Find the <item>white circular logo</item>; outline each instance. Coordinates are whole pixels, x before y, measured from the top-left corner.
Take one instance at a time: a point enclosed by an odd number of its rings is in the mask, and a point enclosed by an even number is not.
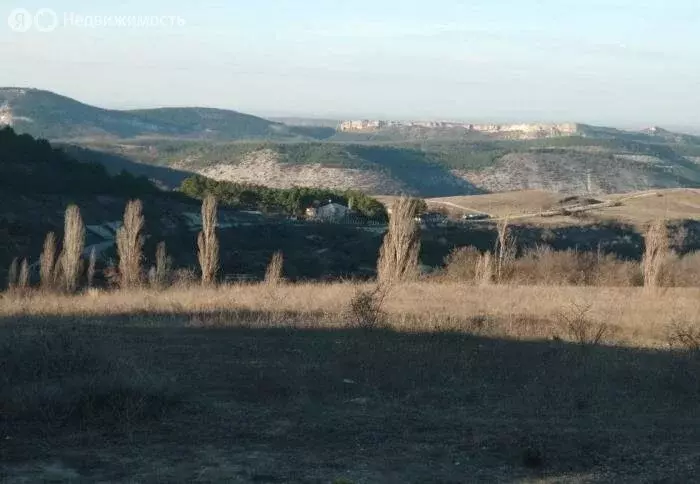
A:
[[[53,10],[48,8],[40,8],[34,16],[34,25],[37,31],[44,33],[54,31],[58,27],[59,21],[57,13]]]
[[[8,19],[8,24],[13,31],[18,32],[25,32],[29,31],[32,27],[34,19],[32,13],[25,9],[19,8],[10,12]]]

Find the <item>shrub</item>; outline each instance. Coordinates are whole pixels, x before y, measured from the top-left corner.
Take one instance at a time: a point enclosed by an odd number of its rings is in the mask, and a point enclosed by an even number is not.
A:
[[[673,322],[669,328],[669,333],[668,337],[669,345],[672,348],[696,353],[700,352],[700,328],[695,324],[684,322]]]
[[[348,317],[351,326],[369,330],[376,329],[385,325],[387,316],[383,308],[384,302],[387,292],[384,288],[378,286],[371,290],[366,290],[358,289],[350,301],[348,309]]]
[[[589,314],[591,307],[590,305],[582,305],[574,303],[570,305],[567,312],[562,313],[561,316],[569,336],[572,340],[582,345],[596,345],[600,343],[603,337],[607,334],[609,329],[607,324],[603,323],[598,324],[589,318]]]
[[[444,275],[450,280],[464,282],[468,282],[481,285],[487,285],[491,283],[493,275],[493,266],[491,252],[480,253],[475,247],[461,247],[453,250],[445,259],[445,268]]]

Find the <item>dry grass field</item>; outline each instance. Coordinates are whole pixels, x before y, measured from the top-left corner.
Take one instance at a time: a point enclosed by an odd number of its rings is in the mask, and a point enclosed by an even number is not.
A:
[[[5,295],[0,300],[2,349],[1,482],[256,482],[363,483],[386,482],[687,482],[696,476],[700,454],[700,432],[695,424],[700,393],[700,361],[689,346],[668,347],[677,326],[690,331],[697,326],[700,290],[634,288],[479,286],[422,282],[395,285],[384,299],[385,324],[365,328],[350,309],[356,293],[370,287],[351,284],[246,285],[105,292],[94,290],[74,296],[37,294]]]
[[[152,269],[142,267],[143,219],[140,203],[129,203],[118,239],[119,266],[102,289],[94,287],[95,260],[81,261],[85,233],[77,206],[68,208],[60,253],[55,238],[48,235],[41,258],[40,285],[32,284],[27,262],[15,260],[8,272],[8,290],[0,295],[0,481],[10,483],[43,482],[230,482],[253,483],[678,482],[694,481],[700,466],[700,428],[696,425],[700,383],[700,285],[697,253],[680,258],[670,251],[668,227],[661,220],[647,228],[643,262],[623,261],[602,254],[537,250],[518,257],[507,224],[500,223],[494,253],[464,247],[453,252],[443,271],[419,275],[420,231],[414,219],[418,202],[404,197],[397,202],[377,262],[377,282],[289,283],[284,280],[284,254],[273,256],[262,284],[216,285],[220,246],[216,232],[216,200],[208,197],[203,205],[203,228],[197,243],[200,282],[177,278],[163,248]]]
[[[578,200],[560,193],[534,190],[497,193],[482,195],[426,199],[430,207],[442,207],[459,212],[470,213],[475,212],[488,214],[495,218],[509,217],[513,221],[547,225],[594,223],[605,221],[613,221],[638,225],[643,225],[658,219],[670,221],[694,219],[700,219],[700,191],[693,189],[667,189],[615,195],[592,196],[589,198],[604,202],[611,201],[618,202],[618,206],[606,206],[585,211],[585,217],[560,215],[541,218],[540,213],[578,204]],[[391,203],[391,197],[383,197],[382,202]]]

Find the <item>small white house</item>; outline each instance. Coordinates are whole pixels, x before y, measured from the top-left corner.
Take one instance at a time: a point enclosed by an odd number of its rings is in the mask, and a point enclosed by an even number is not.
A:
[[[307,217],[318,220],[331,221],[336,221],[341,220],[347,216],[349,211],[349,208],[343,205],[332,202],[327,203],[327,204],[316,207],[307,208],[306,213]]]

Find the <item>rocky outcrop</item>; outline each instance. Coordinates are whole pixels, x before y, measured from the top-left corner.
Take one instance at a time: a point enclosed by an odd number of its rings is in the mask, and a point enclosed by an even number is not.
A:
[[[464,133],[499,134],[522,139],[530,139],[576,135],[581,133],[581,126],[575,123],[549,124],[482,124],[439,122],[427,122],[411,121],[407,122],[397,121],[369,120],[342,121],[338,127],[338,132],[355,133],[372,133],[395,129],[451,130]]]
[[[0,108],[0,127],[5,126],[13,126],[13,113],[9,105],[2,105]]]

